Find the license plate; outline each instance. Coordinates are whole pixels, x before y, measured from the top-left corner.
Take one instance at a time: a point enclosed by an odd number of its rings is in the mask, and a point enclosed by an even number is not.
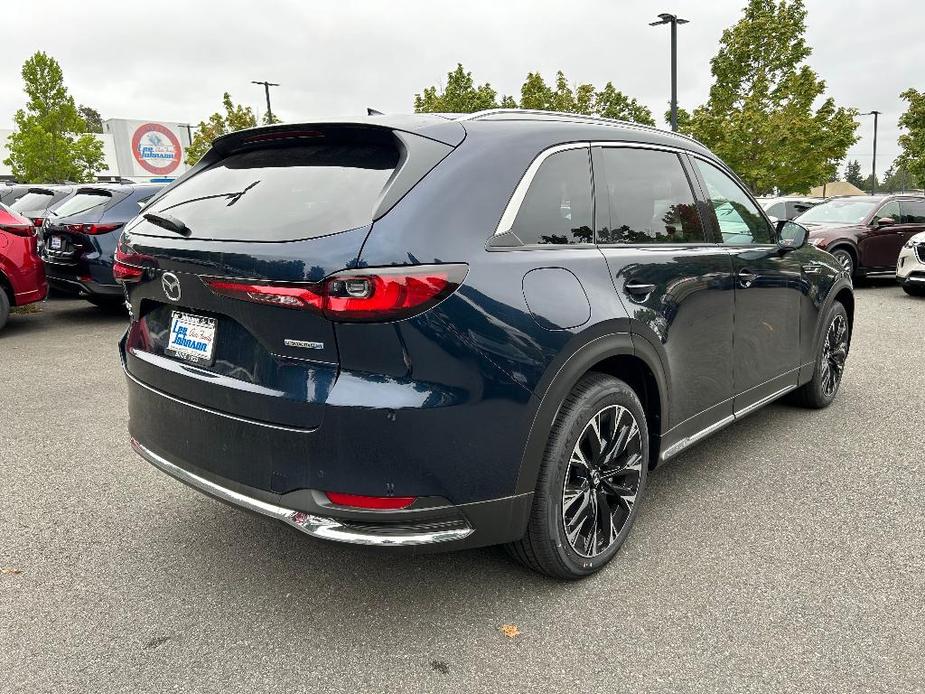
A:
[[[63,246],[62,238],[59,236],[51,236],[49,245],[51,249],[56,250],[60,250]]]
[[[174,311],[172,316],[169,339],[164,352],[170,355],[195,364],[204,365],[210,365],[213,361],[213,357],[217,322],[214,318]]]

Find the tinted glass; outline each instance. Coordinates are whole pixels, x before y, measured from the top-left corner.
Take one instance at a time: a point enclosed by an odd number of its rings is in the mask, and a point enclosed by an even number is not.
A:
[[[111,194],[100,192],[78,192],[60,205],[54,210],[54,216],[59,217],[63,217],[83,213],[106,204],[111,200]]]
[[[172,189],[146,209],[147,213],[167,212],[185,223],[192,231],[192,238],[267,241],[294,240],[315,237],[369,225],[378,198],[398,162],[398,153],[394,146],[368,143],[331,143],[267,148],[234,153]]]
[[[589,149],[583,148],[570,150],[551,155],[542,164],[533,179],[512,226],[512,231],[525,244],[569,244],[593,242],[591,185]]]
[[[902,212],[902,222],[909,224],[925,224],[925,200],[917,201],[903,200],[900,205]]]
[[[765,209],[768,215],[781,219],[785,219],[787,215],[786,202],[779,202],[765,207]]]
[[[879,203],[875,200],[853,198],[831,199],[808,210],[797,219],[800,223],[832,223],[861,224]]]
[[[52,200],[54,196],[50,193],[28,192],[17,200],[11,205],[11,209],[18,211],[31,211],[42,210],[46,208]]]
[[[898,224],[901,220],[900,204],[896,201],[891,201],[886,203],[876,211],[874,219],[889,218]]]
[[[610,226],[602,225],[598,232],[598,242],[605,244],[632,243],[688,243],[705,241],[704,232],[691,189],[678,156],[672,153],[642,149],[622,148],[603,148],[602,153],[604,179],[610,204]]]
[[[736,245],[747,244],[772,244],[773,233],[770,225],[762,215],[758,208],[740,186],[723,171],[709,163],[696,159],[695,163],[705,181],[709,198],[715,213],[724,244]]]

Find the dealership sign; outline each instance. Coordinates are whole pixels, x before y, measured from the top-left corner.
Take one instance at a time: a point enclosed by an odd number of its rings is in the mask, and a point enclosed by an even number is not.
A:
[[[143,169],[153,174],[163,175],[174,172],[181,163],[182,155],[182,147],[176,135],[170,129],[158,123],[145,123],[136,128],[132,136],[131,150],[135,160]]]

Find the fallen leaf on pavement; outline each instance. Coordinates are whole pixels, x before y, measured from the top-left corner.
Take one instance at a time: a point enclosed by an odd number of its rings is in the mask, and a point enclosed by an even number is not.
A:
[[[21,574],[22,572],[21,570],[16,568],[10,567],[0,567],[0,573],[5,575],[10,574]]]
[[[501,633],[507,637],[513,639],[521,633],[517,626],[512,624],[505,624],[500,627]]]

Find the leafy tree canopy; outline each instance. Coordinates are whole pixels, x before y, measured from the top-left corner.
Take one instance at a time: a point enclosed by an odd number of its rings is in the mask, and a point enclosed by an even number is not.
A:
[[[16,131],[10,135],[7,144],[10,154],[4,161],[16,179],[25,182],[93,181],[96,173],[104,168],[103,143],[89,132],[87,123],[80,114],[64,83],[62,70],[57,61],[43,52],[38,52],[25,61],[21,72],[27,97],[26,108],[18,110],[14,116]]]
[[[898,121],[901,128],[906,130],[898,139],[902,151],[896,163],[899,167],[915,178],[919,185],[925,185],[925,91],[920,92],[915,89],[910,88],[900,94],[901,98],[909,103],[907,109]]]
[[[188,165],[194,165],[211,147],[211,143],[218,137],[227,133],[257,126],[257,120],[251,107],[234,104],[229,93],[225,92],[223,96],[223,102],[224,114],[220,112],[213,113],[207,121],[202,121],[196,126],[196,132],[189,147],[187,148],[185,160]]]
[[[446,87],[440,90],[434,86],[424,89],[423,93],[415,95],[414,106],[416,112],[437,112],[466,113],[494,108],[518,108],[567,112],[625,120],[655,125],[651,113],[646,107],[619,91],[609,82],[599,91],[592,84],[582,83],[572,87],[562,71],[557,72],[554,84],[549,86],[539,72],[529,72],[521,87],[520,103],[511,96],[504,96],[498,101],[496,92],[489,83],[476,85],[470,72],[466,72],[462,65],[458,64],[456,69],[448,74]]]
[[[87,132],[102,134],[103,132],[103,121],[99,112],[92,107],[81,104],[78,108],[78,112],[87,124]]]
[[[804,39],[806,11],[802,0],[749,0],[740,21],[723,32],[719,50],[710,63],[714,80],[707,103],[679,118],[679,129],[696,137],[722,158],[758,193],[767,193],[775,189],[804,191],[829,178],[857,137],[857,110],[837,106],[831,97],[823,99],[825,84],[805,62],[812,52]]]
[[[861,188],[863,183],[863,178],[861,172],[861,167],[858,160],[852,160],[847,163],[844,174],[846,182],[850,183],[856,187]]]

